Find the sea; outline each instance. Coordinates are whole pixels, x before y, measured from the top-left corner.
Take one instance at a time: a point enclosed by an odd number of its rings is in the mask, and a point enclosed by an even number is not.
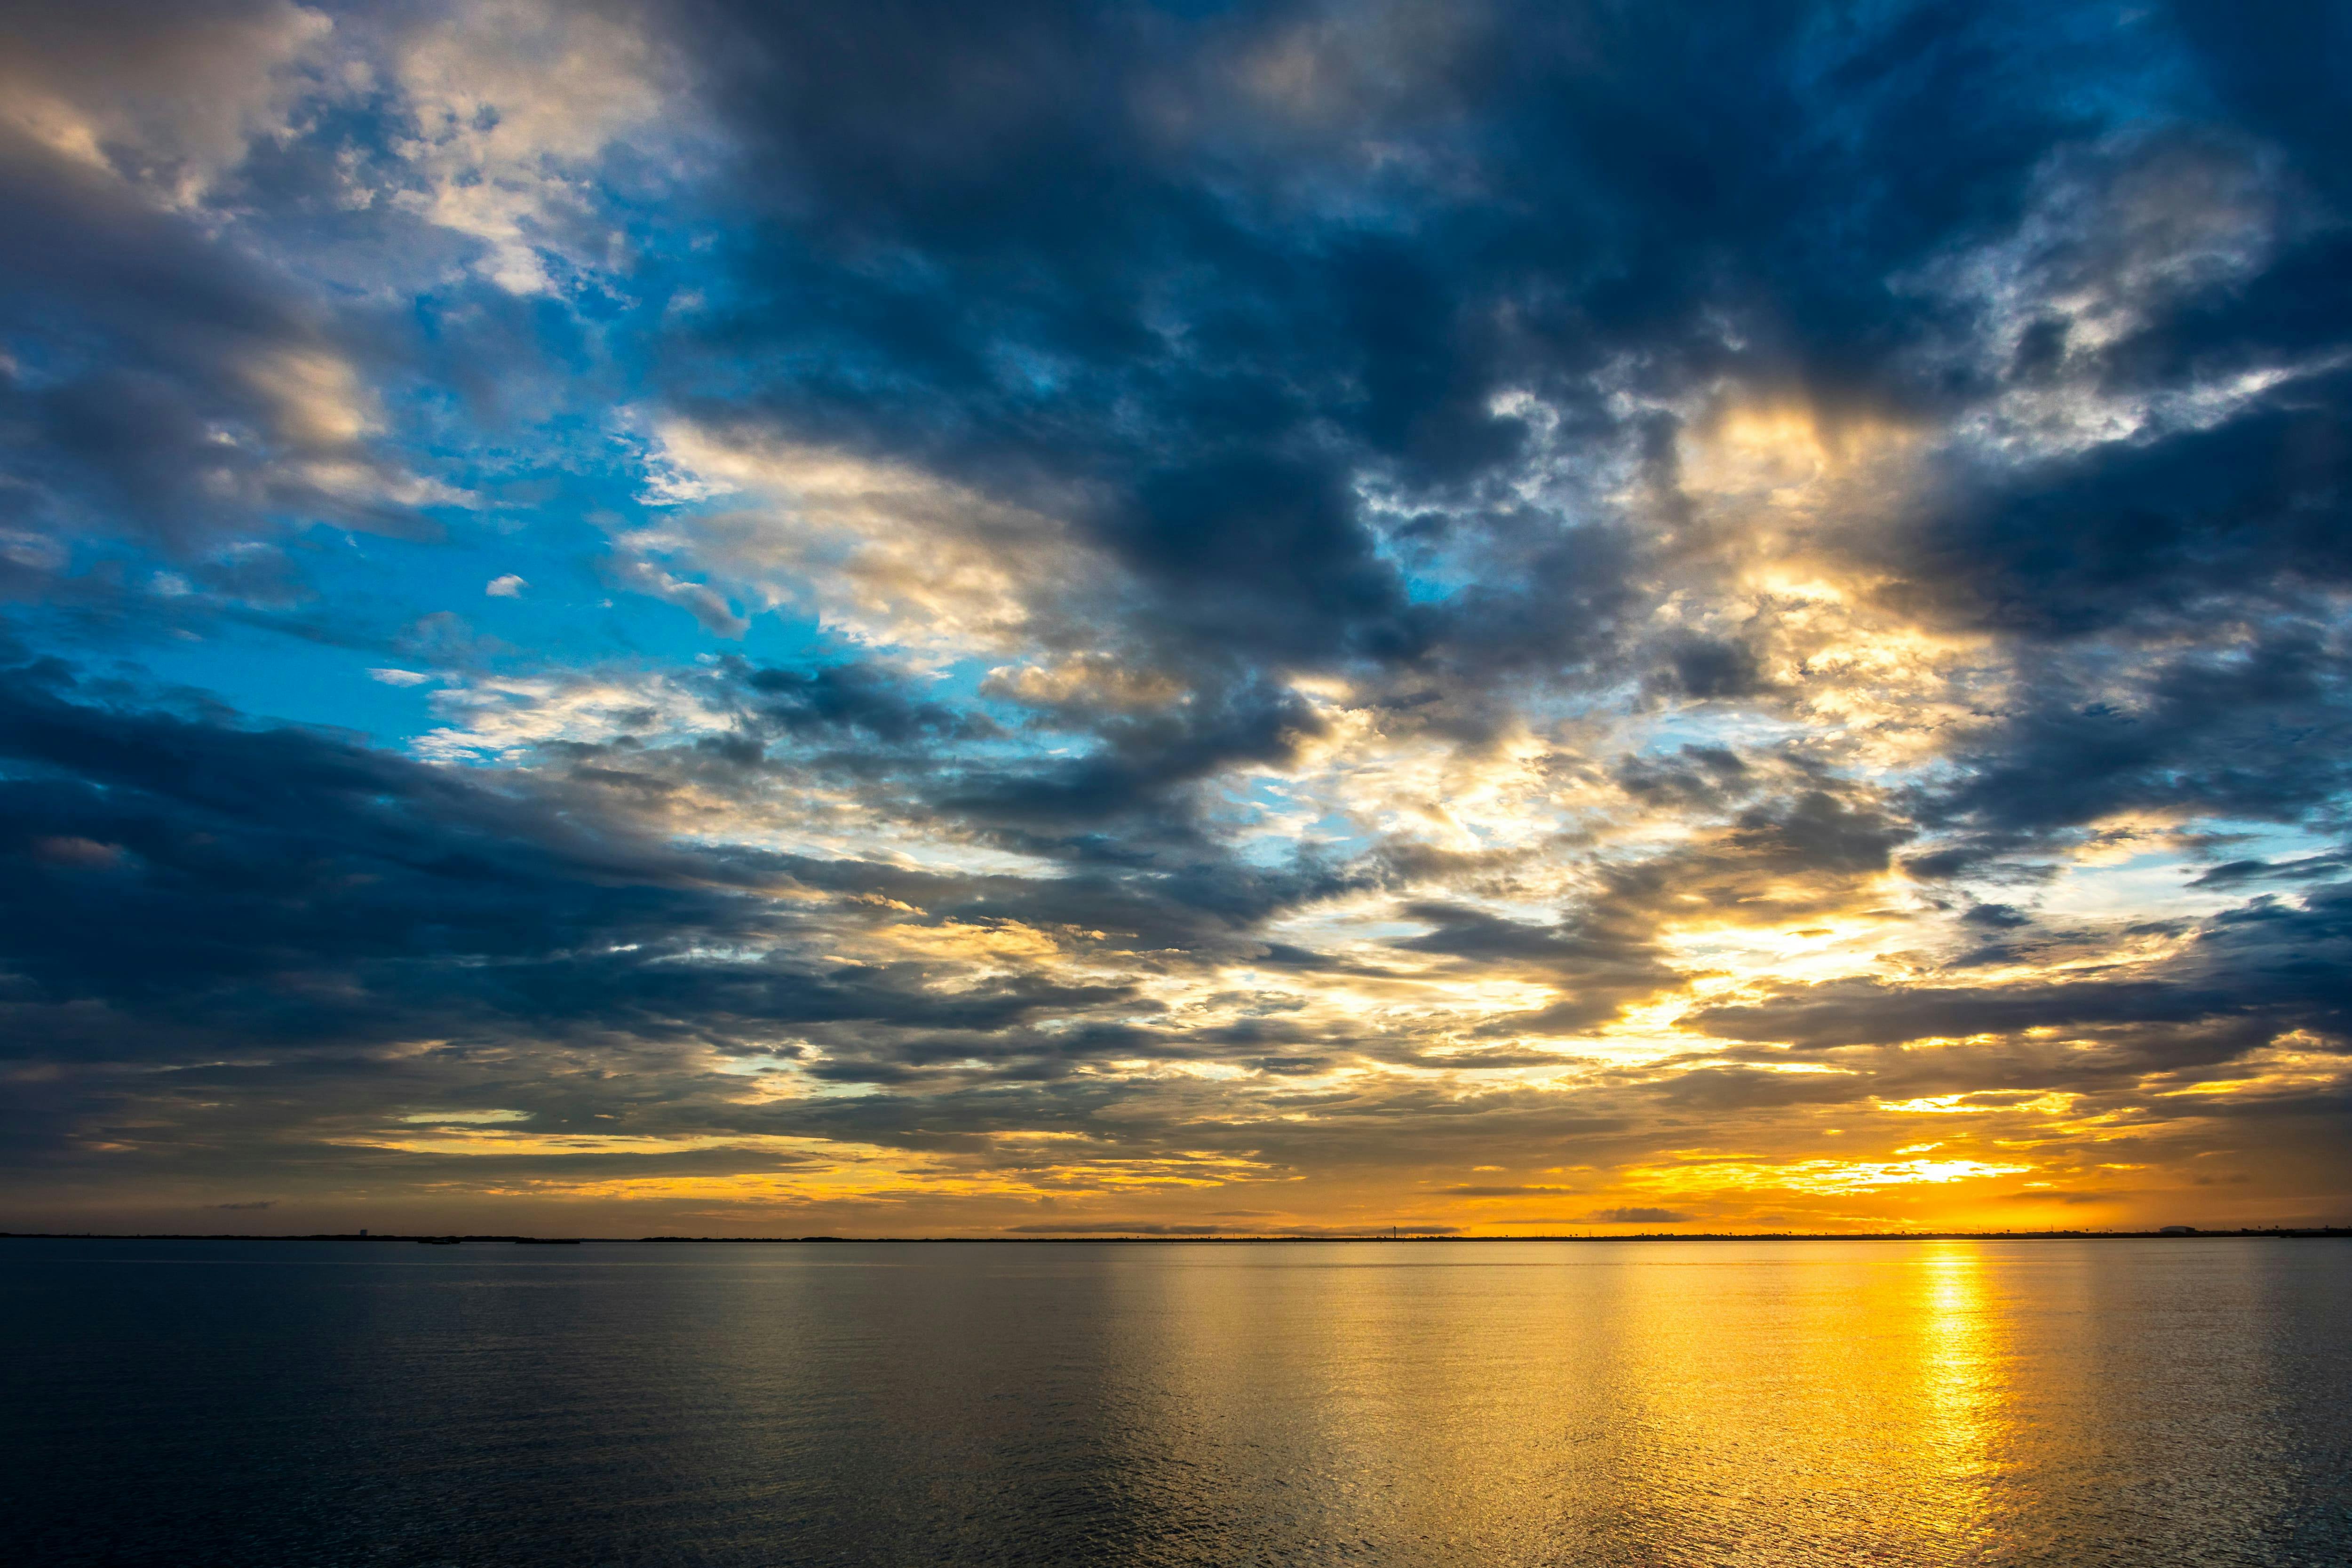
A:
[[[2205,1238],[2004,1240],[420,1245],[391,1241],[0,1240],[0,1555],[16,1563],[502,1568],[798,1564],[2343,1564],[2352,1561],[2352,1240]]]

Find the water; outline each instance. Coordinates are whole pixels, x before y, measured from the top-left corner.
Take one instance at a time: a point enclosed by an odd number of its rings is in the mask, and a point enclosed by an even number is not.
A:
[[[858,1563],[1946,1564],[2342,1563],[2352,1560],[2352,1244],[2230,1239],[2179,1242],[622,1246],[0,1242],[0,1536],[23,1563],[496,1565]]]

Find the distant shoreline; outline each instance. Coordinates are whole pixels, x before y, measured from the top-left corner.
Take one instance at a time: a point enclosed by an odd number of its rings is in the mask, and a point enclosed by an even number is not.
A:
[[[1425,1236],[1152,1235],[1139,1233],[1099,1235],[894,1237],[548,1237],[500,1235],[312,1233],[309,1234],[0,1232],[0,1240],[142,1240],[278,1242],[327,1241],[421,1244],[601,1245],[1063,1245],[1078,1244],[1161,1245],[1480,1244],[1540,1242],[1585,1244],[1689,1241],[1720,1242],[2156,1240],[2189,1242],[2216,1239],[2352,1239],[2352,1226],[2130,1231],[2054,1230],[1836,1233],[1645,1233],[1617,1235]]]

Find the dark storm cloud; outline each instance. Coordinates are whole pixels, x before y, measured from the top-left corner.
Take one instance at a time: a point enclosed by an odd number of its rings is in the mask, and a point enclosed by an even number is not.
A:
[[[866,664],[847,664],[797,670],[779,668],[753,669],[743,679],[761,698],[761,717],[790,733],[858,731],[881,742],[943,742],[981,738],[991,732],[984,719],[910,695],[898,681]]]
[[[1730,1038],[1773,1041],[1815,1048],[2013,1033],[2034,1027],[2136,1024],[2186,1024],[2242,1005],[2227,992],[2147,982],[2101,984],[2088,980],[2053,985],[1970,988],[1917,986],[1897,987],[1856,981],[1832,983],[1753,1005],[1706,1008],[1692,1016],[1691,1023]]]
[[[2344,497],[2352,448],[2341,423],[2349,384],[2341,374],[2293,382],[2220,426],[2004,475],[1999,490],[1978,497],[1956,496],[1944,512],[1889,542],[1902,586],[1890,591],[1906,608],[1965,625],[2054,641],[2241,612],[2292,607],[2310,590],[2337,590],[2352,572]],[[2280,326],[2278,345],[2262,342],[2261,321],[2212,326],[2228,352],[2254,363],[2352,342],[2352,307],[2334,318]],[[2317,279],[2352,265],[2352,250],[2339,243],[2302,279],[2263,278],[2298,301],[2326,296]],[[2193,371],[2211,372],[2192,353],[2169,379],[2185,385]]]
[[[2265,896],[2211,919],[2160,979],[2083,973],[2058,980],[1981,987],[1922,984],[1896,987],[1868,981],[1843,981],[1785,991],[1769,1002],[1696,1010],[1689,1021],[1724,1037],[1824,1048],[2055,1029],[2108,1036],[2119,1044],[2141,1040],[2151,1060],[2177,1052],[2200,1060],[2218,1060],[2290,1028],[2305,1028],[2340,1042],[2352,1020],[2352,991],[2344,979],[2352,958],[2352,888],[2334,884],[2312,889],[2294,905]]]
[[[698,740],[696,750],[742,773],[705,777],[720,787],[743,787],[768,761],[802,777],[813,771],[864,791],[896,793],[902,808],[1016,849],[1070,861],[1153,869],[1176,901],[1265,912],[1267,903],[1308,895],[1278,885],[1306,879],[1333,892],[1347,879],[1304,868],[1276,871],[1239,864],[1201,831],[1202,784],[1234,768],[1286,765],[1325,726],[1297,693],[1253,676],[1171,711],[1112,712],[1054,721],[1045,732],[1090,742],[1078,756],[1059,756],[1023,742],[1023,714],[1009,725],[980,708],[928,695],[922,683],[870,662],[756,668],[730,655],[718,665],[741,718],[735,731]],[[675,788],[675,761],[632,743],[626,748],[566,743],[558,750],[592,776],[638,789]],[[1072,899],[1098,884],[1082,879],[1067,884]]]
[[[1137,626],[1195,657],[1571,665],[1613,637],[1630,558],[1510,505],[1493,486],[1525,454],[1528,426],[1493,400],[1528,388],[1600,442],[1618,426],[1587,377],[1630,354],[1662,395],[1726,374],[1801,386],[1822,406],[1945,397],[1899,365],[1920,319],[1888,298],[1886,278],[2015,211],[2037,159],[2075,111],[2005,47],[2001,15],[1920,16],[1871,37],[1785,6],[1720,15],[1701,30],[1643,6],[1272,9],[1201,19],[1080,7],[884,5],[846,16],[770,8],[691,11],[715,101],[747,149],[737,194],[761,226],[699,341],[678,343],[679,392],[719,348],[773,366],[757,399],[698,405],[708,417],[779,423],[803,437],[899,453],[1010,489],[1044,477],[1078,486],[1089,534],[1150,591]],[[1444,505],[1447,528],[1521,570],[1438,603],[1414,599],[1359,496],[1366,472]],[[1752,692],[1754,658],[1732,644],[1693,640],[1675,653],[1675,679],[1703,697]],[[1417,145],[1419,158],[1375,163],[1369,148]]]
[[[1050,829],[1068,830],[1055,837],[1081,852],[1098,842],[1086,836],[1109,819],[1151,812],[1156,821],[1134,825],[1147,841],[1156,829],[1182,833],[1185,814],[1176,792],[1226,769],[1247,763],[1282,765],[1322,722],[1295,693],[1252,677],[1230,684],[1212,700],[1197,701],[1181,712],[1106,717],[1093,727],[1100,746],[1088,755],[1065,762],[1015,763],[973,773],[959,790],[940,797],[940,807],[1003,831],[1024,844],[1051,843]]]
[[[2250,859],[2231,861],[2213,868],[2194,878],[2189,885],[2200,888],[2231,888],[2256,881],[2299,881],[2329,879],[2342,875],[2347,867],[2343,856],[2312,856],[2281,863]]]
[[[13,216],[0,238],[0,325],[12,354],[0,377],[0,452],[14,483],[5,494],[16,525],[60,533],[134,534],[183,556],[292,521],[320,518],[380,531],[430,532],[414,507],[393,499],[405,477],[364,443],[370,395],[352,362],[366,345],[339,333],[323,315],[291,301],[282,277],[212,242],[191,219],[160,210],[114,176],[60,156],[14,129],[0,125],[0,193]]]
[[[1817,1104],[1845,1104],[1857,1099],[1856,1085],[1830,1075],[1748,1070],[1728,1065],[1684,1072],[1671,1079],[1654,1092],[1660,1105],[1702,1111],[1717,1112]]]
[[[306,1071],[286,1063],[318,1052],[433,1094],[434,1073],[385,1066],[383,1049],[419,1040],[450,1041],[444,1072],[473,1097],[502,1092],[535,1105],[563,1098],[559,1085],[486,1082],[463,1055],[579,1049],[627,1058],[631,1040],[801,1057],[790,1036],[824,1041],[828,1057],[801,1069],[817,1080],[915,1086],[961,1081],[1050,1082],[1107,1058],[1239,1058],[1270,1073],[1312,1071],[1318,1058],[1265,1054],[1297,1036],[1277,1022],[1189,1031],[1138,1026],[1165,1009],[1122,984],[1057,981],[1043,970],[999,976],[979,988],[941,989],[936,963],[824,957],[823,949],[884,905],[945,930],[1085,930],[1104,952],[1245,956],[1261,949],[1248,930],[1270,911],[1327,889],[1291,873],[1202,865],[1148,875],[949,876],[873,863],[676,848],[557,780],[469,774],[415,763],[328,733],[243,727],[218,711],[159,710],[55,663],[12,668],[0,687],[0,820],[8,1037],[20,1059],[98,1063],[226,1052],[281,1058],[261,1079],[289,1087]],[[822,691],[869,734],[921,713],[877,685],[751,677],[751,690],[797,704]],[[831,900],[823,915],[772,896],[784,888]],[[1077,1022],[1101,1009],[1129,1018],[1040,1030],[1036,1021]]]
[[[1925,823],[1955,831],[1954,839],[1912,860],[1916,874],[1938,877],[2011,849],[2039,847],[2051,834],[2126,813],[2193,813],[2254,821],[2286,822],[2329,816],[2347,786],[2344,738],[2352,732],[2339,640],[2302,622],[2256,628],[2224,652],[2189,652],[2117,675],[2060,664],[2034,665],[2033,690],[2011,713],[1961,740],[1953,783],[1922,795],[1916,806]]]
[[[509,789],[387,755],[332,736],[114,706],[55,666],[12,670],[0,692],[5,879],[12,1047],[18,1055],[161,1056],[238,1044],[357,1046],[440,1034],[491,1038],[602,1026],[677,1037],[882,1017],[910,1026],[999,1030],[1037,1012],[1115,997],[1117,991],[1018,980],[980,995],[930,994],[914,966],[697,961],[697,948],[775,938],[791,924],[751,889],[788,876],[780,866],[688,854],[554,804],[528,785]]]
[[[1737,753],[1724,747],[1683,746],[1671,757],[1626,757],[1615,772],[1616,784],[1635,798],[1664,806],[1715,810],[1759,786]]]
[[[2115,140],[2069,85],[2093,76],[2165,95],[2164,51],[2199,48],[2210,17],[2077,18],[2027,48],[2028,12],[1922,7],[1872,27],[1796,8],[1756,7],[1696,29],[1642,6],[1262,10],[1203,19],[1042,5],[992,13],[894,5],[858,16],[700,8],[681,35],[747,153],[734,190],[754,223],[723,303],[672,346],[675,394],[701,417],[909,459],[1004,495],[1051,497],[1144,592],[1081,637],[1139,646],[1208,700],[1146,722],[1114,715],[1090,757],[972,781],[952,805],[1042,846],[1129,853],[1070,826],[1169,808],[1171,789],[1235,763],[1279,763],[1302,721],[1260,688],[1257,668],[1360,662],[1427,671],[1450,696],[1424,721],[1471,728],[1496,671],[1531,668],[1566,684],[1622,679],[1644,572],[1671,572],[1662,545],[1598,506],[1570,521],[1507,501],[1500,483],[1529,458],[1529,426],[1495,400],[1513,390],[1542,398],[1570,453],[1633,447],[1671,489],[1671,418],[1612,413],[1594,377],[1613,366],[1657,400],[1730,379],[1805,405],[1820,418],[1956,419],[2029,386],[2138,405],[2350,342],[2333,227],[2278,209],[2336,155],[2305,122],[2283,174],[2252,140],[2195,121]],[[2294,377],[2207,422],[2021,466],[1952,457],[1915,523],[1827,531],[1906,614],[2045,641],[2283,613],[2343,578],[2341,374]],[[1967,776],[1920,811],[1946,839],[1912,850],[1913,870],[1939,877],[2033,845],[2052,829],[2157,803],[2284,820],[2330,797],[2334,649],[2291,624],[2260,630],[2252,653],[2175,658],[2120,711],[2095,666],[2049,655],[2029,700],[1965,758]],[[2011,247],[2069,180],[2084,191],[2070,226],[2020,260],[2032,287],[2105,301],[2097,346],[2057,316],[2027,324],[2007,365],[1974,365],[1948,345],[2000,334],[1988,301],[1890,285]],[[1759,652],[1735,637],[1685,635],[1659,654],[1666,689],[1717,702],[1767,695]],[[1789,869],[1839,854],[1802,801],[1756,809],[1748,837],[1780,837]],[[1733,775],[1639,762],[1624,783],[1663,803],[1737,788]],[[1433,540],[1484,569],[1450,593],[1417,591],[1410,574]],[[2293,70],[2269,45],[2239,45],[2210,64],[2217,81]],[[751,396],[701,392],[708,368],[748,353],[768,371]],[[1426,508],[1411,524],[1367,508],[1367,478]],[[2208,252],[2228,287],[2149,282]],[[1850,846],[1859,867],[1906,837],[1890,826]],[[2309,766],[2268,767],[2248,751],[2294,745]],[[1419,158],[1368,163],[1371,145],[1416,147]]]
[[[1684,641],[1674,648],[1669,658],[1674,678],[1682,692],[1696,698],[1737,698],[1754,695],[1762,685],[1759,661],[1752,651],[1738,644],[1717,639],[1697,638]]]
[[[2186,204],[2266,179],[2246,141],[2188,131],[2097,153],[2072,177],[2130,220],[2065,233],[2039,265],[2048,282],[2115,297],[2133,325],[2076,364],[2056,319],[2029,328],[2011,370],[1958,376],[1935,349],[1985,307],[1889,292],[1889,280],[2008,240],[2047,192],[2053,145],[2100,135],[2065,84],[2096,70],[2128,83],[2207,23],[2065,27],[2056,62],[2038,68],[2013,47],[2024,12],[1917,10],[1872,33],[1791,8],[1758,8],[1696,32],[1638,7],[1257,12],[1204,21],[1044,5],[973,17],[919,5],[843,17],[707,8],[689,13],[716,103],[749,150],[737,194],[760,224],[726,304],[676,351],[678,394],[707,415],[912,458],[998,489],[1087,496],[1077,520],[1150,593],[1121,627],[1219,696],[1163,741],[1135,723],[1091,759],[982,784],[961,802],[978,816],[1077,822],[1164,802],[1165,788],[1234,762],[1278,760],[1287,725],[1233,663],[1400,662],[1459,672],[1532,662],[1605,675],[1646,547],[1493,504],[1492,485],[1525,454],[1525,422],[1490,405],[1504,390],[1532,389],[1600,448],[1623,432],[1587,377],[1632,354],[1655,396],[1725,376],[1784,389],[1823,414],[1877,406],[1948,416],[2058,370],[2101,396],[2144,396],[2352,337],[2327,303],[2331,229],[2287,223],[2234,289],[2149,294],[2141,275],[2179,235],[2136,214],[2176,187]],[[2304,378],[2210,426],[1953,482],[1925,525],[1853,542],[1897,603],[2042,637],[2264,606],[2340,576],[2336,380]],[[2149,696],[2162,710],[2103,722],[2094,696],[2066,714],[2053,699],[2096,674],[2060,665],[1931,821],[2026,811],[2060,823],[2124,808],[2179,777],[2200,727],[2248,725],[2243,703],[2309,713],[2326,654],[2277,632],[2242,679],[2183,658]],[[1364,474],[1441,503],[1436,523],[1519,578],[1416,597],[1400,571],[1421,524],[1385,532],[1360,498]],[[1670,685],[1705,700],[1758,696],[1759,656],[1738,640],[1694,636],[1665,649]],[[2210,771],[2201,805],[2273,816],[2333,788],[2333,771],[2247,769]],[[772,365],[756,398],[697,401],[695,370],[723,344]],[[1387,137],[1425,149],[1422,161],[1366,165],[1362,149]],[[1914,861],[1929,875],[1971,863],[1969,846],[1940,845]],[[2021,831],[1984,821],[1983,853],[2000,853]],[[1691,785],[1635,771],[1627,784],[1654,791]],[[2227,227],[2199,244],[2259,247]]]

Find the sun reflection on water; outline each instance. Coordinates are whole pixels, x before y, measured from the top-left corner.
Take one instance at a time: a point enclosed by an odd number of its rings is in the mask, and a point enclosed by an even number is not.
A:
[[[1989,1307],[1982,1254],[1975,1243],[1953,1241],[1930,1244],[1917,1260],[1919,1285],[1916,1314],[1921,1348],[1919,1384],[1922,1418],[1915,1453],[1937,1469],[1934,1487],[1922,1492],[1935,1500],[1935,1527],[1947,1535],[1962,1535],[1982,1528],[1986,1515],[1985,1483],[1995,1470],[1994,1448],[2003,1410],[1999,1383],[2000,1316]]]

